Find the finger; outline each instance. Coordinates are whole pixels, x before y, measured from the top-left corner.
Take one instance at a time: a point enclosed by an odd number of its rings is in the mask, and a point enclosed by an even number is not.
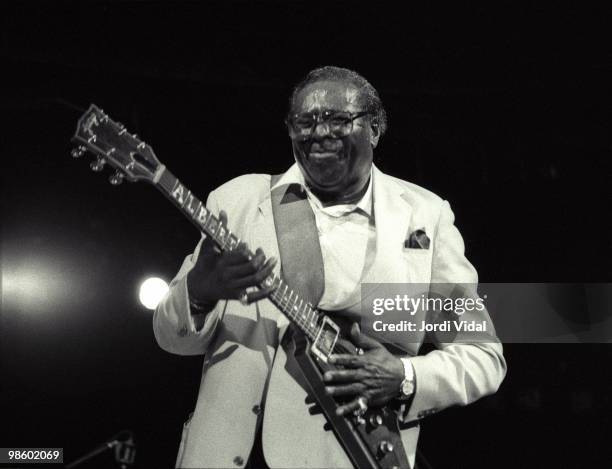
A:
[[[335,386],[327,386],[325,389],[326,393],[333,396],[337,396],[358,395],[362,393],[365,389],[364,385],[360,383],[352,383],[354,384]]]
[[[351,368],[359,368],[364,367],[366,363],[361,356],[352,355],[348,354],[337,354],[329,356],[329,362],[332,364],[345,366]]]
[[[238,263],[228,264],[224,265],[224,281],[236,281],[254,274],[257,270],[253,264],[245,258],[243,258],[242,262]]]
[[[361,333],[360,328],[358,323],[354,323],[351,329],[351,337],[354,344],[366,350],[382,347],[382,344],[375,340]]]
[[[227,213],[223,210],[220,210],[219,215],[219,220],[221,224],[225,227],[227,227],[228,221]]]
[[[253,254],[250,251],[247,244],[243,242],[239,244],[239,250],[249,261],[253,258]]]
[[[265,263],[259,271],[253,274],[231,282],[231,288],[240,288],[244,289],[253,286],[257,286],[261,284],[272,272],[278,261],[273,257]]]
[[[240,246],[244,247],[239,247],[234,250],[230,252],[225,252],[222,256],[220,262],[225,265],[234,265],[246,263],[250,261],[249,256],[248,247],[243,242]]]
[[[230,294],[228,294],[228,297],[232,299],[240,300],[241,302],[241,298],[246,292],[248,296],[248,294],[246,290],[244,289],[233,289],[235,290],[230,290]]]
[[[210,236],[206,236],[203,240],[200,248],[200,252],[198,257],[198,261],[203,258],[211,256],[215,256],[215,257],[219,255],[219,251],[215,244],[212,240]]]
[[[267,288],[264,289],[258,290],[254,292],[251,292],[247,294],[247,300],[248,304],[250,304],[260,300],[269,296],[273,289]]]
[[[354,413],[356,411],[361,409],[361,407],[359,403],[359,399],[364,396],[359,396],[359,397],[352,401],[346,404],[339,406],[336,410],[336,414],[339,415],[345,415]]]
[[[345,370],[337,370],[329,371],[325,372],[324,377],[324,381],[330,383],[334,382],[339,383],[345,383],[360,382],[364,377],[362,369],[347,369]]]
[[[263,265],[266,259],[265,260],[265,255],[262,249],[258,248],[255,253],[255,255],[251,262],[257,271],[262,265]]]
[[[223,255],[229,259],[238,258],[247,258],[248,246],[244,243],[241,242],[230,251],[225,251]]]

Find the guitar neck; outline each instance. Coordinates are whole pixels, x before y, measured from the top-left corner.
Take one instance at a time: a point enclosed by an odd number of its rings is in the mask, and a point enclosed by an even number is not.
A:
[[[204,204],[164,166],[160,166],[157,171],[153,183],[163,194],[173,202],[176,207],[202,232],[214,242],[221,251],[231,251],[239,245],[240,239],[228,230],[212,212],[208,210]],[[258,288],[271,288],[272,292],[269,297],[270,301],[304,333],[312,340],[315,340],[320,318],[318,311],[309,303],[302,298],[293,290],[278,276],[271,274]],[[253,256],[252,252],[248,253]]]

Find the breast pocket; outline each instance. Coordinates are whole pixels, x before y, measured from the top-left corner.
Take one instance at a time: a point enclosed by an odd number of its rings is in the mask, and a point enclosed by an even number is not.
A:
[[[427,249],[405,248],[402,253],[403,259],[406,264],[410,283],[429,283],[431,278],[431,262],[432,264],[431,250]]]

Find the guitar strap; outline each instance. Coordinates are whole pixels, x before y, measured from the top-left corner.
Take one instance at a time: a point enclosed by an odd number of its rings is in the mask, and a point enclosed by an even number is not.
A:
[[[280,185],[271,191],[272,210],[280,255],[282,276],[289,286],[312,305],[316,307],[321,298],[324,288],[324,270],[322,256],[314,214],[308,201],[305,190],[298,184]],[[282,175],[272,175],[271,180],[271,190]]]

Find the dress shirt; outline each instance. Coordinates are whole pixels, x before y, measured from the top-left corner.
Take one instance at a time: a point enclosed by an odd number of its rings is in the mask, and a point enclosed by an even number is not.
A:
[[[324,267],[324,291],[319,303],[318,308],[329,310],[340,310],[359,305],[360,298],[360,282],[372,263],[375,255],[376,234],[373,210],[372,173],[365,194],[356,204],[342,204],[324,207],[320,200],[309,189],[298,166],[294,164],[286,174],[273,187],[285,184],[298,184],[304,188],[315,216]]]

